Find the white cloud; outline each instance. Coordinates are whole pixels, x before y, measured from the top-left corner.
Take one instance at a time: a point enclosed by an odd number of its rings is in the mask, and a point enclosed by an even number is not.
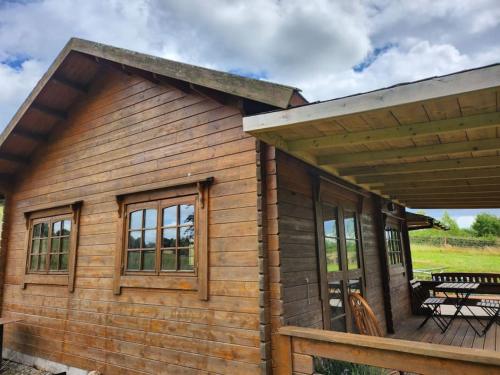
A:
[[[457,223],[460,228],[470,228],[474,221],[476,216],[474,215],[463,215],[465,216],[460,216],[454,217]]]
[[[235,70],[263,75],[268,79],[303,88],[306,97],[313,100],[322,100],[378,88],[400,82],[409,81],[500,61],[500,49],[497,38],[500,32],[500,3],[495,0],[460,0],[407,2],[383,0],[333,1],[269,0],[241,1],[219,0],[140,0],[123,2],[116,0],[89,0],[83,1],[57,0],[5,3],[0,2],[0,62],[18,56],[30,57],[18,70],[0,63],[0,129],[5,125],[40,76],[70,37],[76,36],[191,63],[224,70]],[[351,69],[377,48],[393,45],[360,73]]]

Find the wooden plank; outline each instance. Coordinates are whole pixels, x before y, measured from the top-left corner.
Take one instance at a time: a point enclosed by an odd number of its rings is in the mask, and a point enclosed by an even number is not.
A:
[[[67,113],[63,111],[57,109],[51,108],[41,104],[35,103],[33,103],[30,108],[30,109],[35,110],[44,114],[55,118],[58,120],[65,120],[67,117]]]
[[[445,171],[451,169],[456,170],[495,167],[500,166],[500,157],[496,156],[484,157],[466,158],[445,160],[408,163],[402,163],[386,165],[381,165],[366,167],[340,168],[338,172],[340,176],[351,176],[380,175],[389,175],[407,173],[422,172]]]
[[[280,334],[292,338],[293,353],[297,353],[358,363],[385,368],[389,367],[404,371],[425,374],[455,374],[463,371],[480,374],[488,374],[496,372],[500,363],[500,359],[496,353],[439,345],[400,340],[349,334],[296,327],[284,327],[280,329]]]
[[[410,174],[373,176],[361,176],[357,178],[358,183],[367,184],[386,184],[419,181],[431,181],[448,180],[467,179],[467,180],[479,178],[479,179],[488,177],[491,178],[500,177],[500,167],[493,168],[486,168],[467,170],[458,170],[434,172],[422,172]]]
[[[319,165],[328,165],[351,164],[366,162],[375,162],[389,160],[395,160],[412,157],[424,157],[454,154],[468,152],[472,152],[490,150],[496,150],[500,149],[500,143],[497,138],[489,139],[476,141],[458,142],[417,147],[411,147],[377,151],[359,152],[339,154],[322,155],[317,157]]]
[[[306,151],[343,146],[366,144],[375,142],[413,138],[450,132],[469,129],[495,127],[500,125],[500,112],[494,112],[450,119],[421,122],[408,125],[356,132],[350,132],[341,134],[287,141],[287,148],[289,152],[302,151]]]

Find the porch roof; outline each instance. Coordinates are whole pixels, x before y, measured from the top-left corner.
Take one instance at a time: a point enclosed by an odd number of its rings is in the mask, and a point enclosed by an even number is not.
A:
[[[431,228],[435,229],[444,230],[444,231],[449,230],[449,227],[442,223],[440,221],[429,216],[424,215],[411,212],[406,212],[407,225],[409,230],[429,229]]]
[[[484,67],[399,85],[371,92],[243,118],[244,131],[288,153],[343,179],[404,205],[417,208],[500,208],[500,63]]]

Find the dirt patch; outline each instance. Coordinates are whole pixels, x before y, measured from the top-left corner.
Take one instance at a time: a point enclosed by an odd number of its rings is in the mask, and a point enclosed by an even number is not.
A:
[[[7,360],[3,360],[0,372],[1,375],[52,375],[52,373],[45,371],[36,369],[36,368],[28,366],[22,364]]]

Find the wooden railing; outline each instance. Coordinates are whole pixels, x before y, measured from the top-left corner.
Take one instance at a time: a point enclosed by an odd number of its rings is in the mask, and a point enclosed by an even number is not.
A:
[[[432,374],[449,375],[464,374],[485,375],[500,374],[500,357],[497,352],[448,346],[394,339],[366,336],[307,328],[289,326],[280,328],[277,340],[276,369],[278,375],[299,374],[314,374],[314,357],[324,358],[420,374]]]

